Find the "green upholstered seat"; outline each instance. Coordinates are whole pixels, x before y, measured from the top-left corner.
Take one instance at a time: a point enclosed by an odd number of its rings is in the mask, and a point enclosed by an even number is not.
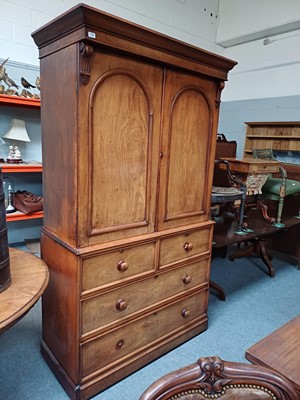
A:
[[[265,199],[278,201],[278,207],[276,225],[278,226],[282,226],[281,219],[285,196],[295,195],[300,193],[300,182],[293,180],[287,179],[287,174],[283,166],[280,164],[279,171],[282,177],[278,178],[274,178],[271,174],[268,178],[262,189],[263,197]],[[273,149],[253,149],[253,157],[258,158],[277,161],[273,154]]]
[[[279,195],[281,186],[282,180],[281,178],[277,178],[269,177],[265,184],[264,185],[262,190],[265,196],[271,196],[273,200],[278,200]],[[300,183],[299,181],[291,180],[287,179],[286,182],[285,192],[285,196],[293,195],[299,193],[300,191]]]

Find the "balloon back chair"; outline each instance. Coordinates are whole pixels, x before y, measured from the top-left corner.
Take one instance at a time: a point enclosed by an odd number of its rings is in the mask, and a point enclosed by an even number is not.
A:
[[[233,400],[295,400],[299,399],[299,395],[296,391],[291,382],[280,374],[268,368],[250,364],[225,361],[216,356],[214,357],[205,357],[201,358],[195,363],[172,372],[162,377],[156,381],[146,389],[139,400],[202,400],[206,399]]]
[[[213,186],[211,196],[211,206],[219,205],[223,206],[229,204],[234,205],[234,210],[237,215],[238,224],[237,233],[243,232],[243,219],[244,211],[246,196],[246,187],[244,183],[236,178],[230,171],[229,162],[225,160],[215,160],[215,167],[214,178],[217,170],[222,163],[225,166],[227,179],[227,186]],[[237,208],[235,205],[237,200],[239,204]]]
[[[279,170],[281,177],[277,178],[270,175],[267,180],[262,189],[263,199],[268,200],[274,200],[278,202],[277,214],[275,226],[285,226],[281,221],[284,202],[286,196],[296,195],[300,193],[300,182],[293,180],[287,179],[287,175],[286,171],[282,165],[280,165]],[[278,161],[275,157],[273,153],[272,149],[253,149],[253,157],[263,159]]]

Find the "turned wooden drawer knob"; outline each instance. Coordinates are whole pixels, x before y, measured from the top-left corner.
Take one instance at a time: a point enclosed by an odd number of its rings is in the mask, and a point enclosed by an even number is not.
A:
[[[193,249],[193,244],[191,243],[186,242],[183,247],[186,252],[187,250],[187,252]]]
[[[116,306],[117,310],[122,311],[126,309],[127,308],[127,304],[125,300],[121,299],[119,299],[116,304]]]
[[[124,344],[124,340],[122,339],[121,339],[117,342],[116,346],[116,349],[119,350],[121,349]]]
[[[182,317],[187,318],[190,316],[190,313],[188,309],[184,308],[181,313]]]
[[[117,269],[121,272],[125,272],[128,268],[129,266],[127,262],[123,260],[120,260],[117,265]]]
[[[182,280],[184,284],[189,284],[191,281],[191,276],[187,274],[184,275]]]

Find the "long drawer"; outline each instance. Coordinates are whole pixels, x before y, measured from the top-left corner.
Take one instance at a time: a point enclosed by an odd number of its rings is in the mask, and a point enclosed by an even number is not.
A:
[[[160,266],[162,266],[177,262],[181,260],[207,252],[210,250],[210,241],[211,225],[203,228],[189,233],[177,235],[166,238],[161,241],[159,262]]]
[[[155,266],[154,265],[155,243],[152,243],[140,246],[136,246],[132,248],[124,248],[116,251],[87,258],[82,260],[82,290],[84,291],[103,286],[108,284],[117,282],[126,278],[129,278],[141,273],[153,270]]]
[[[208,290],[203,290],[195,295],[188,297],[139,319],[132,322],[110,332],[99,336],[82,344],[81,346],[82,362],[82,368],[83,378],[103,368],[110,369],[109,365],[119,360],[124,361],[128,356],[133,357],[136,353],[141,352],[145,349],[150,347],[153,342],[157,340],[162,339],[165,335],[170,334],[190,323],[195,319],[199,319],[202,323],[206,316],[207,296]]]
[[[83,301],[81,306],[82,324],[82,334],[99,328],[113,321],[121,319],[135,312],[154,305],[154,304],[200,285],[208,281],[208,258],[206,258],[169,271],[154,275],[151,277],[128,285],[90,298]]]

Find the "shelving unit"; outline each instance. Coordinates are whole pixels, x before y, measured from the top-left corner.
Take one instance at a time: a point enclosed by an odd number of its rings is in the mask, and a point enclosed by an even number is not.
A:
[[[300,151],[300,122],[244,122],[247,126],[244,157],[251,157],[252,153],[252,149],[265,149],[269,148],[274,150],[291,151]]]
[[[5,106],[27,108],[40,109],[40,100],[32,98],[27,98],[16,96],[0,95],[0,106]],[[42,173],[42,164],[37,162],[33,162],[27,163],[26,162],[19,164],[9,164],[5,163],[0,165],[3,173]],[[39,212],[27,215],[17,211],[13,213],[5,215],[7,222],[35,219],[39,218],[43,218],[43,212]]]
[[[22,96],[12,96],[4,95],[0,94],[0,104],[3,105],[11,106],[36,108],[40,108],[40,101],[39,99],[20,97]]]
[[[0,164],[3,173],[42,173],[42,164],[40,163],[24,163],[20,164]],[[32,219],[43,218],[43,211],[30,214],[24,214],[20,212],[17,211],[6,215],[6,218],[7,222],[17,221],[22,220],[27,220]]]

